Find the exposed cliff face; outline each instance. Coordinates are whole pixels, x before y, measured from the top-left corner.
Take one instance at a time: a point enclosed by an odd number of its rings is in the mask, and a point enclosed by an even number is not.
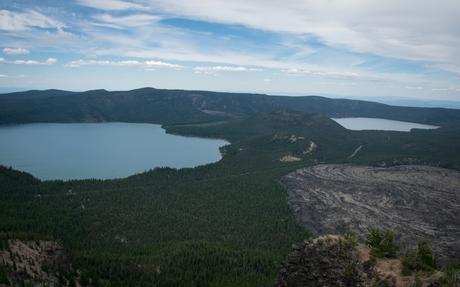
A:
[[[310,231],[315,235],[330,234],[342,234],[347,231],[355,231],[361,239],[369,228],[391,229],[398,235],[397,240],[403,251],[421,240],[432,239],[434,251],[437,257],[446,260],[460,258],[460,173],[452,170],[422,166],[400,166],[388,168],[342,165],[319,165],[309,168],[301,169],[287,175],[281,180],[288,190],[288,201],[298,220]]]
[[[324,286],[339,287],[343,286],[358,287],[378,286],[395,287],[417,286],[428,287],[441,286],[438,284],[442,281],[444,274],[440,272],[424,273],[419,273],[416,278],[416,275],[404,276],[401,275],[401,261],[398,259],[371,259],[369,253],[369,248],[361,244],[354,245],[343,237],[327,235],[308,241],[294,245],[291,251],[277,276],[275,283],[275,287],[297,287]]]

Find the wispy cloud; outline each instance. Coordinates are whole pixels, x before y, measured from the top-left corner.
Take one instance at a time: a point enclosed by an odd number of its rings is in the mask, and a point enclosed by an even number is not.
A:
[[[24,74],[14,75],[0,74],[0,78],[9,79],[7,80],[14,79],[21,79],[27,77]]]
[[[32,28],[40,28],[47,29],[52,28],[61,29],[66,26],[62,23],[34,10],[30,10],[22,12],[15,12],[7,10],[0,10],[0,30],[16,31],[25,30]]]
[[[136,14],[132,15],[116,17],[109,14],[97,14],[92,17],[97,21],[95,24],[102,25],[109,27],[120,29],[125,28],[130,28],[142,26],[147,26],[155,22],[160,20],[161,18],[157,16],[146,14]]]
[[[122,49],[118,48],[103,50],[99,50],[95,53],[100,56],[123,55],[127,57],[138,58],[148,58],[155,57],[172,61],[216,63],[218,65],[208,66],[196,66],[192,69],[195,73],[214,74],[229,72],[237,72],[260,71],[270,69],[279,70],[283,75],[322,78],[328,78],[353,79],[377,81],[391,81],[407,83],[417,83],[423,80],[423,75],[415,73],[395,72],[391,73],[383,72],[370,71],[364,68],[347,66],[348,65],[329,65],[309,64],[297,61],[289,58],[283,59],[271,59],[269,55],[245,53],[229,52],[205,53],[201,51],[197,51],[193,46],[187,46],[187,43],[182,43],[182,49],[173,47],[169,49],[159,48],[153,48],[146,50],[131,48]],[[242,66],[251,62],[252,68]]]
[[[65,64],[66,67],[77,68],[83,66],[90,66],[94,65],[107,66],[130,67],[139,67],[147,69],[164,68],[181,69],[183,66],[175,64],[159,61],[155,61],[151,60],[147,61],[127,60],[120,61],[102,60],[87,60],[79,59],[81,60],[71,61]]]
[[[31,52],[27,49],[23,48],[11,48],[7,47],[3,49],[3,52],[8,55],[23,55],[28,54]]]
[[[420,86],[405,86],[406,89],[411,90],[423,90],[424,88]]]
[[[455,91],[456,92],[460,92],[460,88],[452,87],[447,87],[443,88],[432,88],[431,90],[435,92],[451,92]]]
[[[180,65],[168,63],[160,61],[145,61],[144,64],[145,64],[147,68],[168,68],[179,69],[183,67]]]
[[[51,65],[57,63],[57,59],[53,58],[48,58],[48,59],[44,61],[28,60],[24,60],[6,61],[3,62],[8,63],[18,65]]]
[[[136,10],[145,9],[146,7],[140,4],[135,3],[127,1],[115,0],[77,0],[77,1],[80,5],[97,9],[104,10],[127,10],[131,9]]]
[[[227,24],[238,24],[257,29],[282,33],[291,33],[297,35],[314,35],[330,46],[343,47],[356,52],[377,54],[382,56],[413,60],[420,60],[438,63],[454,63],[460,67],[460,37],[458,30],[460,23],[460,6],[456,0],[447,0],[441,4],[437,1],[424,1],[422,6],[417,0],[410,0],[402,2],[397,0],[379,1],[370,2],[366,0],[332,1],[315,0],[303,1],[290,0],[282,2],[259,0],[248,1],[244,0],[227,1],[223,0],[194,0],[184,1],[152,0],[148,2],[151,10],[177,16]]]
[[[292,69],[285,70],[285,73],[289,75],[309,75],[314,76],[329,77],[350,78],[359,78],[364,76],[360,74],[355,72],[347,71],[329,71],[309,70],[296,68],[292,68]]]
[[[199,66],[194,68],[194,73],[214,74],[222,72],[253,72],[262,71],[262,69],[258,68],[247,67],[239,66]]]

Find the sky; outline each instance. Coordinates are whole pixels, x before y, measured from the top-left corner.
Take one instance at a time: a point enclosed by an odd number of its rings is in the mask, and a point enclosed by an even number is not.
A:
[[[125,90],[143,87],[190,89],[294,95],[318,95],[375,98],[388,97],[424,100],[460,101],[460,0],[276,0],[64,0],[0,0],[0,91],[6,91],[53,88],[79,91],[92,89]]]

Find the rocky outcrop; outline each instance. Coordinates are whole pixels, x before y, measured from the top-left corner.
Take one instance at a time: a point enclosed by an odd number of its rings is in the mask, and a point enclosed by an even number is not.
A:
[[[39,240],[32,241],[14,240],[8,240],[5,249],[0,251],[0,272],[2,272],[3,280],[9,282],[0,282],[0,286],[74,286],[78,285],[77,275],[72,268],[64,252],[63,246],[56,242]]]
[[[433,287],[438,286],[444,280],[444,274],[438,271],[421,273],[417,275],[401,276],[401,259],[378,259],[370,257],[370,251],[367,246],[350,241],[340,236],[327,235],[301,243],[295,244],[278,274],[275,283],[275,287],[312,287],[321,286],[340,287],[344,286],[357,287],[384,287],[405,287],[410,286]]]
[[[332,234],[342,234],[348,231],[352,231],[362,238],[369,228],[389,229],[394,231],[397,236],[397,241],[401,246],[403,251],[420,241],[428,239],[432,241],[435,254],[443,262],[460,257],[460,173],[452,170],[423,166],[401,166],[386,168],[380,168],[364,166],[338,165],[318,165],[313,167],[298,170],[285,176],[282,181],[288,192],[288,201],[298,220],[310,231],[315,235]]]
[[[373,278],[372,270],[365,264],[359,260],[359,257],[353,246],[345,243],[348,241],[336,236],[324,236],[313,240],[294,245],[291,252],[288,256],[286,262],[283,266],[278,275],[275,286],[280,287],[322,286],[365,286],[366,282],[371,282]]]

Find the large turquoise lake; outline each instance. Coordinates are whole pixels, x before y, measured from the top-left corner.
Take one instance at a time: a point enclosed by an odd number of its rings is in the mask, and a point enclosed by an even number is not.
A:
[[[15,169],[28,172],[40,179],[86,179],[90,178],[109,179],[125,177],[157,167],[171,167],[176,168],[193,167],[218,161],[222,158],[218,148],[229,143],[223,140],[186,137],[167,134],[159,125],[130,123],[90,123],[60,124],[39,123],[32,124],[0,126],[0,165],[10,166]]]

